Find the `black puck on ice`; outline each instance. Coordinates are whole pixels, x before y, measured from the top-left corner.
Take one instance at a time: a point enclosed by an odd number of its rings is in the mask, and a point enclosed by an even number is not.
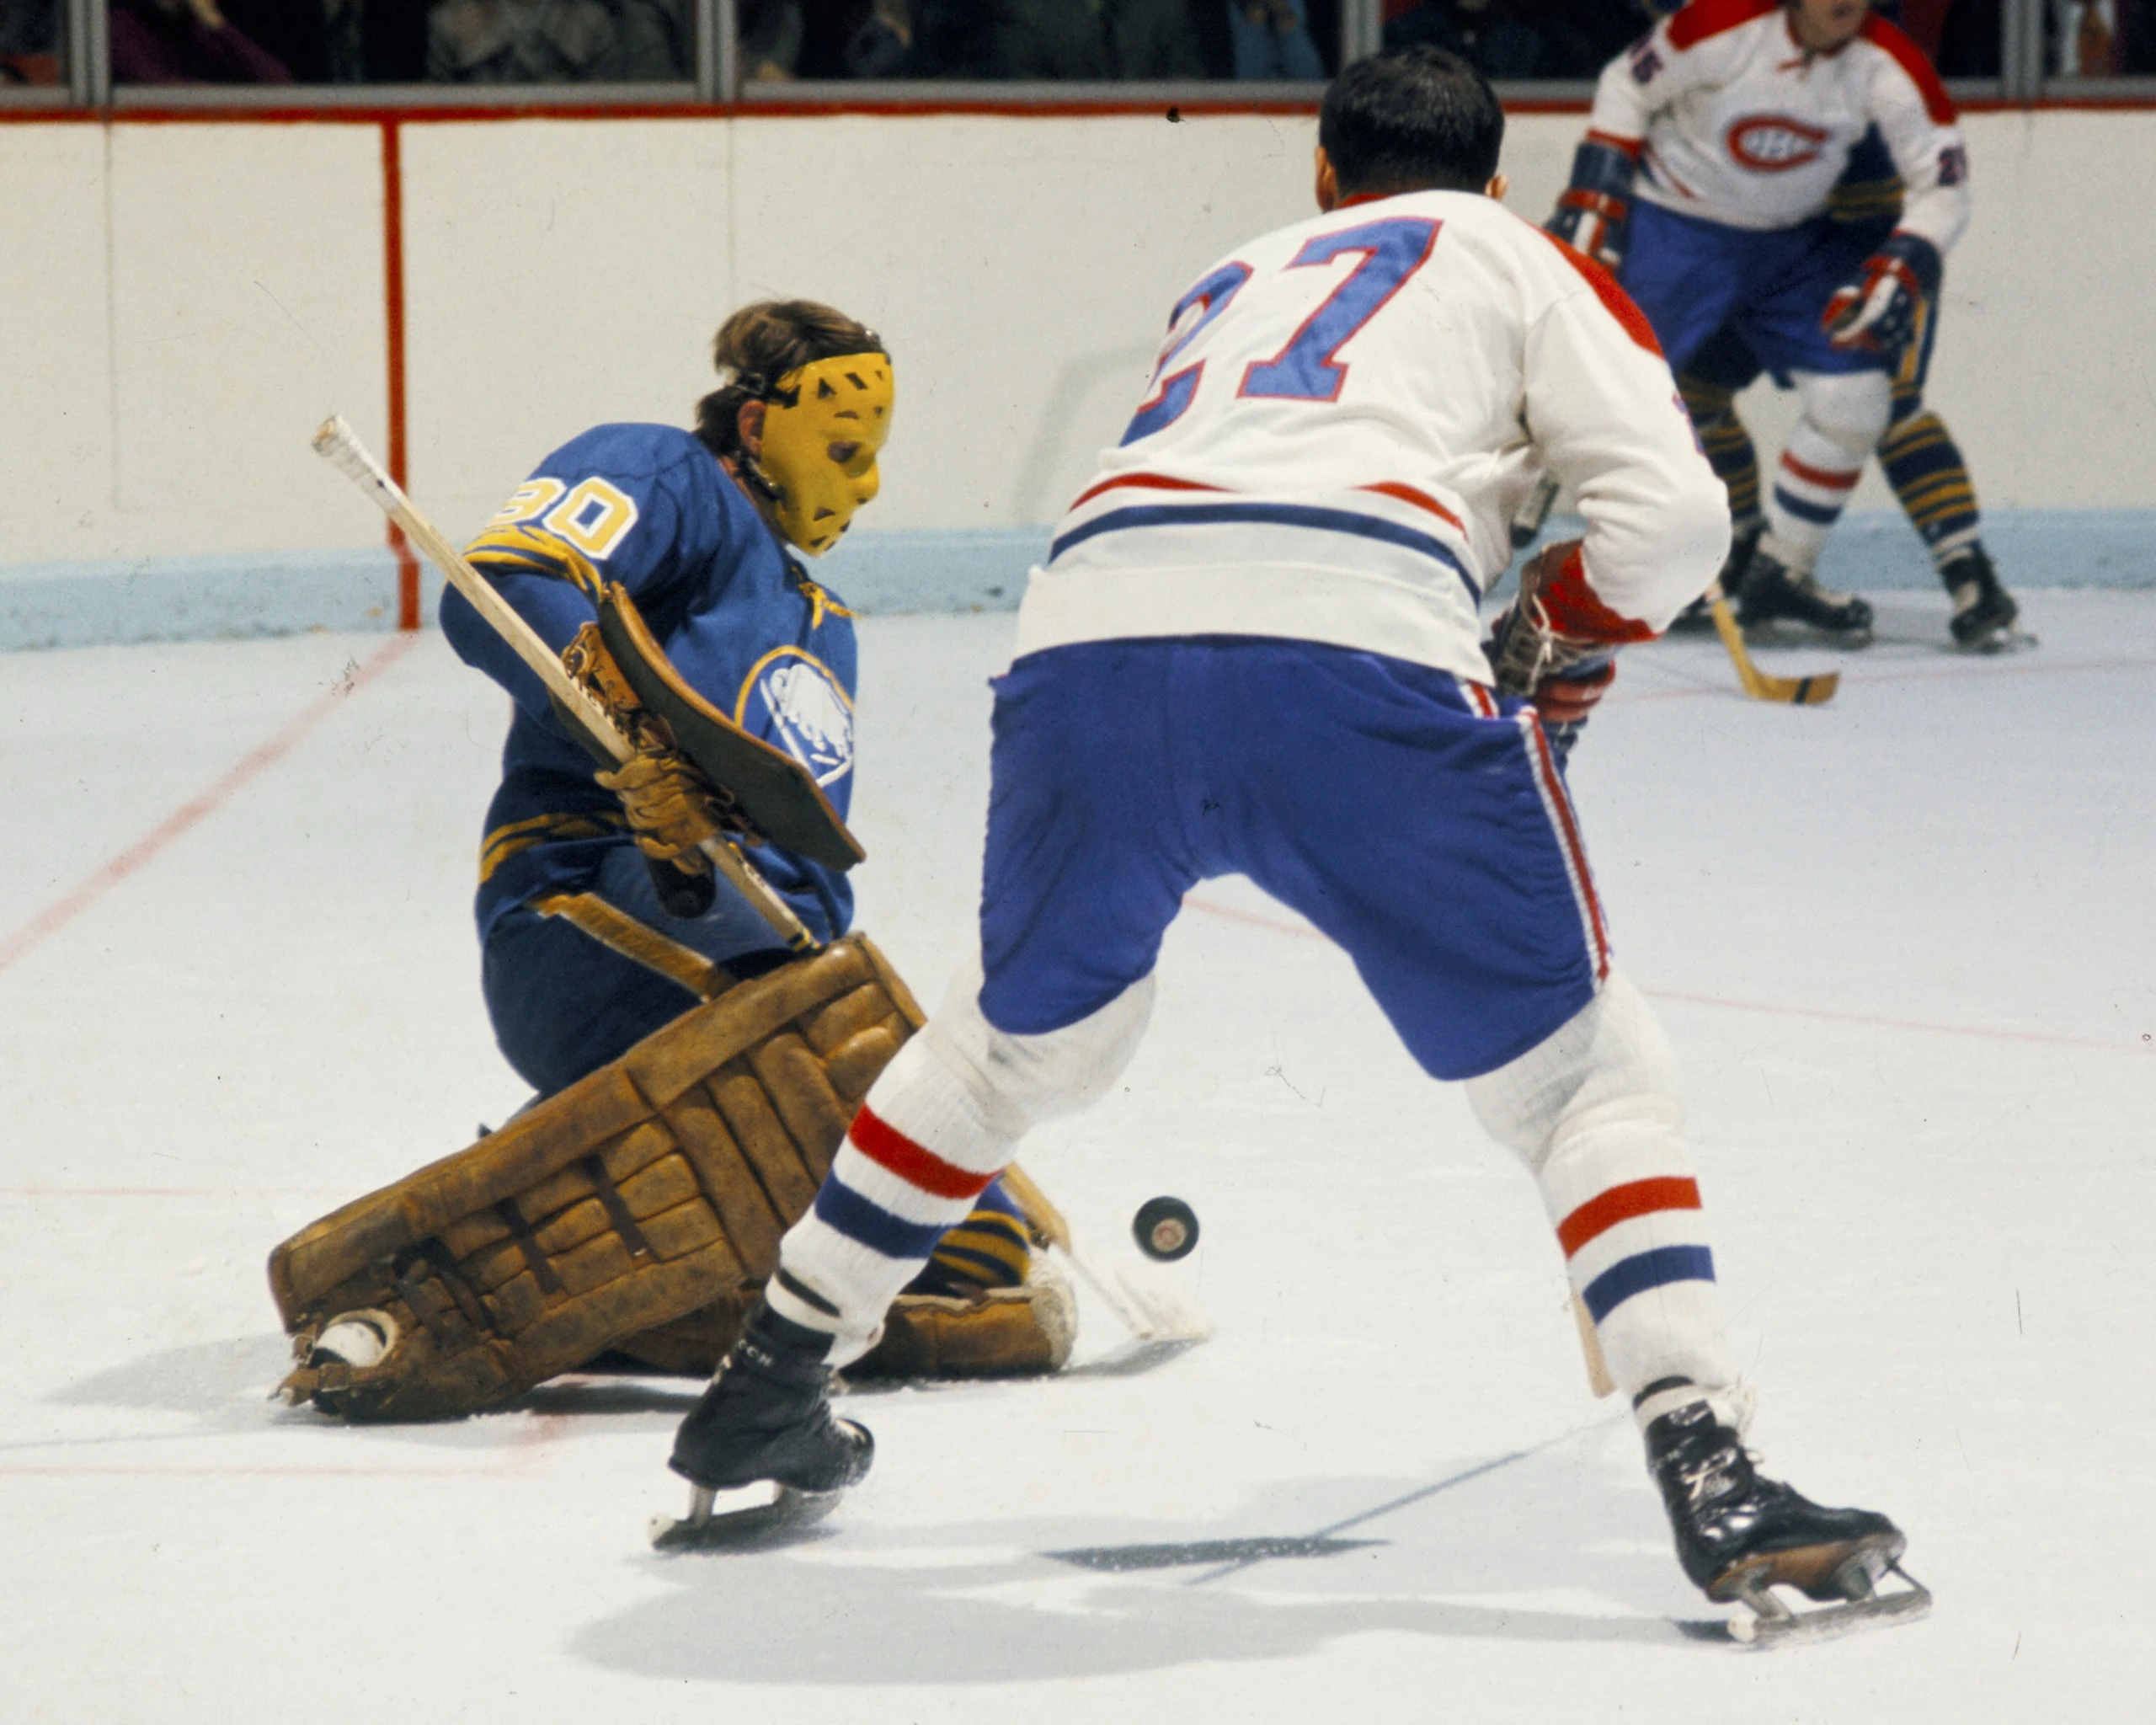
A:
[[[1199,1234],[1199,1222],[1192,1207],[1179,1199],[1164,1196],[1150,1199],[1139,1209],[1133,1221],[1133,1231],[1138,1245],[1147,1256],[1159,1261],[1176,1261],[1187,1255],[1196,1246]]]

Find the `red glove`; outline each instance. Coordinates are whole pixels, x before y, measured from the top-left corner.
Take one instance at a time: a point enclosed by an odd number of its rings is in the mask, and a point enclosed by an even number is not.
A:
[[[1865,260],[1860,278],[1836,290],[1820,320],[1835,348],[1881,352],[1893,358],[1914,339],[1920,309],[1935,296],[1943,270],[1937,248],[1915,234],[1896,232]]]
[[[1536,708],[1546,735],[1561,759],[1567,753],[1581,726],[1615,677],[1614,651],[1622,644],[1653,638],[1648,626],[1609,610],[1588,583],[1581,558],[1581,542],[1573,540],[1550,545],[1521,571],[1520,599],[1497,618],[1483,649],[1492,665],[1495,685],[1502,693],[1526,697]]]
[[[1536,686],[1530,698],[1546,729],[1583,723],[1614,681],[1617,671],[1614,657],[1583,661],[1564,672],[1547,676]]]

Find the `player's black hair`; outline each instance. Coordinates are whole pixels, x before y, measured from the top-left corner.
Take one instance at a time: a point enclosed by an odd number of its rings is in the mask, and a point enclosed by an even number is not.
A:
[[[1330,159],[1343,195],[1433,189],[1481,192],[1497,171],[1504,126],[1503,111],[1488,83],[1468,61],[1446,50],[1419,44],[1355,61],[1333,79],[1324,93],[1318,141]]]
[[[713,339],[713,364],[727,381],[697,403],[696,435],[715,456],[740,459],[739,409],[750,401],[775,399],[778,380],[800,366],[842,355],[889,352],[875,331],[826,305],[805,300],[757,302],[738,309],[728,318]]]

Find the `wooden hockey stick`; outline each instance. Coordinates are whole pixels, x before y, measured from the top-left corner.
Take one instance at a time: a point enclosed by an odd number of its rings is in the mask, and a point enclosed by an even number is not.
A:
[[[1212,1332],[1203,1317],[1179,1297],[1158,1286],[1143,1286],[1112,1267],[1097,1265],[1080,1249],[1065,1218],[1028,1175],[1014,1162],[1006,1167],[1001,1178],[1006,1191],[1049,1242],[1139,1343],[1193,1343],[1205,1339]]]
[[[1617,1387],[1609,1371],[1598,1340],[1593,1321],[1578,1295],[1575,1292],[1571,1302],[1577,1326],[1579,1340],[1592,1392],[1598,1399],[1612,1395]]]
[[[1819,705],[1832,698],[1838,686],[1838,670],[1812,676],[1791,679],[1770,676],[1760,672],[1751,659],[1740,630],[1718,581],[1710,585],[1705,595],[1718,634],[1733,664],[1745,693],[1753,699],[1785,704]]]
[[[595,700],[569,676],[552,649],[416,507],[339,415],[324,423],[314,435],[312,446],[364,491],[440,569],[445,576],[536,675],[552,697],[619,765],[634,757],[637,749]],[[796,952],[813,951],[820,945],[784,900],[725,838],[714,836],[698,847],[716,870]]]
[[[1534,542],[1544,526],[1561,488],[1555,478],[1545,474],[1510,524],[1510,539],[1516,552]]]

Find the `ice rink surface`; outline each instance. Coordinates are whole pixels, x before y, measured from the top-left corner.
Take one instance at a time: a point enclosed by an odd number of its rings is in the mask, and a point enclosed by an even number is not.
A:
[[[2156,686],[2156,594],[2034,591],[2025,603],[2041,649],[1989,661],[1945,652],[1943,601],[1889,595],[1870,652],[1771,652],[1772,670],[1844,667],[1840,697],[1814,711],[1747,704],[1711,642],[1633,651],[1572,775],[1624,968],[1657,1000],[1684,1063],[1701,1178],[1767,1468],[1817,1498],[1891,1512],[1938,1607],[1918,1626],[1765,1654],[1688,1641],[1671,1620],[1715,1616],[1681,1578],[1626,1416],[1587,1392],[1556,1247],[1528,1180],[1399,1049],[1339,953],[1238,880],[1203,887],[1167,940],[1154,1033],[1110,1103],[1030,1142],[1025,1160],[1101,1257],[1134,1259],[1128,1219],[1158,1192],[1196,1205],[1204,1244],[1175,1272],[1214,1320],[1213,1341],[1139,1372],[1105,1310],[1086,1307],[1075,1368],[1055,1381],[850,1397],[879,1442],[877,1470],[815,1541],[761,1556],[656,1558],[643,1525],[684,1498],[662,1462],[690,1383],[565,1379],[498,1414],[437,1427],[348,1430],[265,1399],[286,1359],[261,1268],[270,1247],[313,1217],[458,1147],[525,1099],[487,1031],[467,905],[505,702],[432,634],[86,649],[0,660],[0,777],[13,807],[0,940],[2,1284],[0,1717],[10,1721],[1340,1721],[1964,1722],[2136,1717],[2156,1671],[2144,1618],[2156,1578],[2150,1218],[2156,1215],[2156,766],[2142,734]],[[987,679],[1009,649],[1008,615],[865,622],[857,828],[868,847],[860,918],[931,1005],[969,943],[985,789]],[[1049,1554],[1107,1546],[1305,1535],[1361,1517],[1333,1556],[1100,1571]]]

